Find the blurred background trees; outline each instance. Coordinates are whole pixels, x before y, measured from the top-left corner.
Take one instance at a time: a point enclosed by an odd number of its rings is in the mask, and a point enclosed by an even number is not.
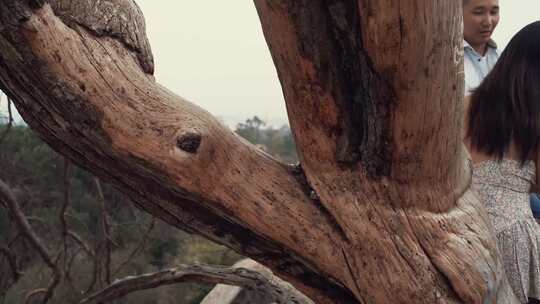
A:
[[[252,143],[258,145],[270,154],[286,163],[294,163],[298,161],[296,151],[294,140],[289,127],[284,125],[279,128],[274,128],[271,126],[266,126],[266,123],[257,116],[253,116],[255,117],[248,119],[243,123],[237,124],[235,132]]]
[[[90,293],[102,289],[116,279],[156,271],[176,265],[196,263],[231,265],[239,260],[240,256],[228,249],[197,236],[184,233],[138,210],[129,199],[107,184],[100,181],[86,171],[71,164],[47,146],[27,126],[20,124],[11,127],[8,116],[0,114],[0,179],[9,186],[31,227],[60,266],[63,277],[50,303],[75,303]],[[43,292],[51,281],[51,271],[18,228],[8,207],[0,204],[0,303],[23,303],[28,299],[32,304],[32,294]],[[235,132],[275,157],[287,163],[295,163],[297,159],[293,138],[287,125],[277,128],[267,126],[259,117],[255,116],[237,125]],[[158,303],[163,304],[198,303],[213,286],[188,283],[137,292],[113,303]],[[19,277],[13,273],[13,261],[22,275]]]

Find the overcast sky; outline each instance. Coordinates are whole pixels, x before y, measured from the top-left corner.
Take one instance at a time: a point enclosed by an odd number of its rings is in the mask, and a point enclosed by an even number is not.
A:
[[[286,112],[281,90],[272,61],[263,36],[257,14],[252,1],[248,0],[220,1],[198,0],[179,0],[173,1],[137,0],[145,16],[147,25],[147,34],[150,40],[156,65],[156,77],[159,82],[175,92],[227,121],[229,125],[256,115],[276,125],[286,122]],[[515,32],[525,25],[540,18],[540,0],[500,0],[501,10],[501,21],[493,37],[503,48]],[[1,102],[5,107],[5,97]]]
[[[263,119],[282,123],[286,122],[286,111],[281,90],[271,58],[264,39],[253,1],[244,0],[224,1],[169,1],[165,4],[161,2],[150,0],[137,0],[146,18],[148,36],[150,40],[156,64],[156,77],[159,82],[175,92],[209,111],[215,115],[230,118],[243,119],[258,115]]]
[[[493,35],[493,37],[498,43],[500,47],[504,47],[516,32],[529,23],[540,20],[540,0],[499,0],[501,9],[500,11],[501,17],[500,22]]]

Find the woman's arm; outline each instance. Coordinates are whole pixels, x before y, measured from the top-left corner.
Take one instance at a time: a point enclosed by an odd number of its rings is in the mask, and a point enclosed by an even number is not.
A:
[[[468,119],[470,100],[470,95],[464,97],[464,107],[463,122],[463,126],[461,131],[462,133],[462,140],[466,147],[469,153],[471,153],[469,142],[466,137],[468,126]]]
[[[536,170],[535,182],[533,184],[531,188],[531,192],[538,193],[540,193],[540,169],[540,149],[537,147],[535,152],[536,156],[534,160],[535,160]]]

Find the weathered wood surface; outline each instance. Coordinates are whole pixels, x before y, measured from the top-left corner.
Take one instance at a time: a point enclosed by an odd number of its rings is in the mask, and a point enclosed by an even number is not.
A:
[[[144,34],[144,21],[134,1],[72,1],[4,0],[0,2],[0,87],[12,98],[24,119],[53,148],[111,183],[135,200],[140,208],[181,229],[202,234],[264,264],[318,303],[512,303],[483,207],[469,189],[470,173],[460,142],[462,101],[461,24],[461,1],[429,0],[360,0],[356,1],[254,0],[281,81],[301,161],[299,168],[283,165],[241,139],[200,108],[155,83],[150,48]]]
[[[184,282],[195,282],[209,284],[224,284],[235,285],[245,289],[260,293],[265,295],[271,303],[282,304],[287,304],[291,303],[300,304],[314,304],[311,300],[304,295],[300,293],[289,284],[274,276],[271,272],[266,269],[250,269],[242,267],[215,267],[207,265],[178,265],[177,267],[143,275],[133,276],[117,280],[105,288],[91,295],[80,302],[80,304],[101,303],[107,303],[133,292],[168,285]],[[221,299],[219,304],[226,304],[225,299]]]
[[[221,284],[217,284],[205,297],[200,304],[251,304],[255,303],[260,304],[267,304],[283,302],[283,303],[314,304],[314,303],[294,289],[291,285],[274,276],[269,269],[251,259],[246,258],[241,260],[234,264],[231,268],[257,273],[265,279],[267,286],[256,281],[253,282],[258,284],[227,284],[227,282]]]

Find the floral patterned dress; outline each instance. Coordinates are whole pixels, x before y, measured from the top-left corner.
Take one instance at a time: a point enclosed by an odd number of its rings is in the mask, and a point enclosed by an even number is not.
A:
[[[492,160],[483,161],[473,165],[473,175],[472,186],[486,207],[496,236],[499,250],[502,257],[505,271],[510,284],[515,294],[522,303],[528,303],[527,297],[540,299],[540,227],[534,219],[529,202],[529,194],[531,186],[535,179],[535,165],[534,161],[528,161],[522,166],[520,162],[510,159],[504,159],[500,161]]]

